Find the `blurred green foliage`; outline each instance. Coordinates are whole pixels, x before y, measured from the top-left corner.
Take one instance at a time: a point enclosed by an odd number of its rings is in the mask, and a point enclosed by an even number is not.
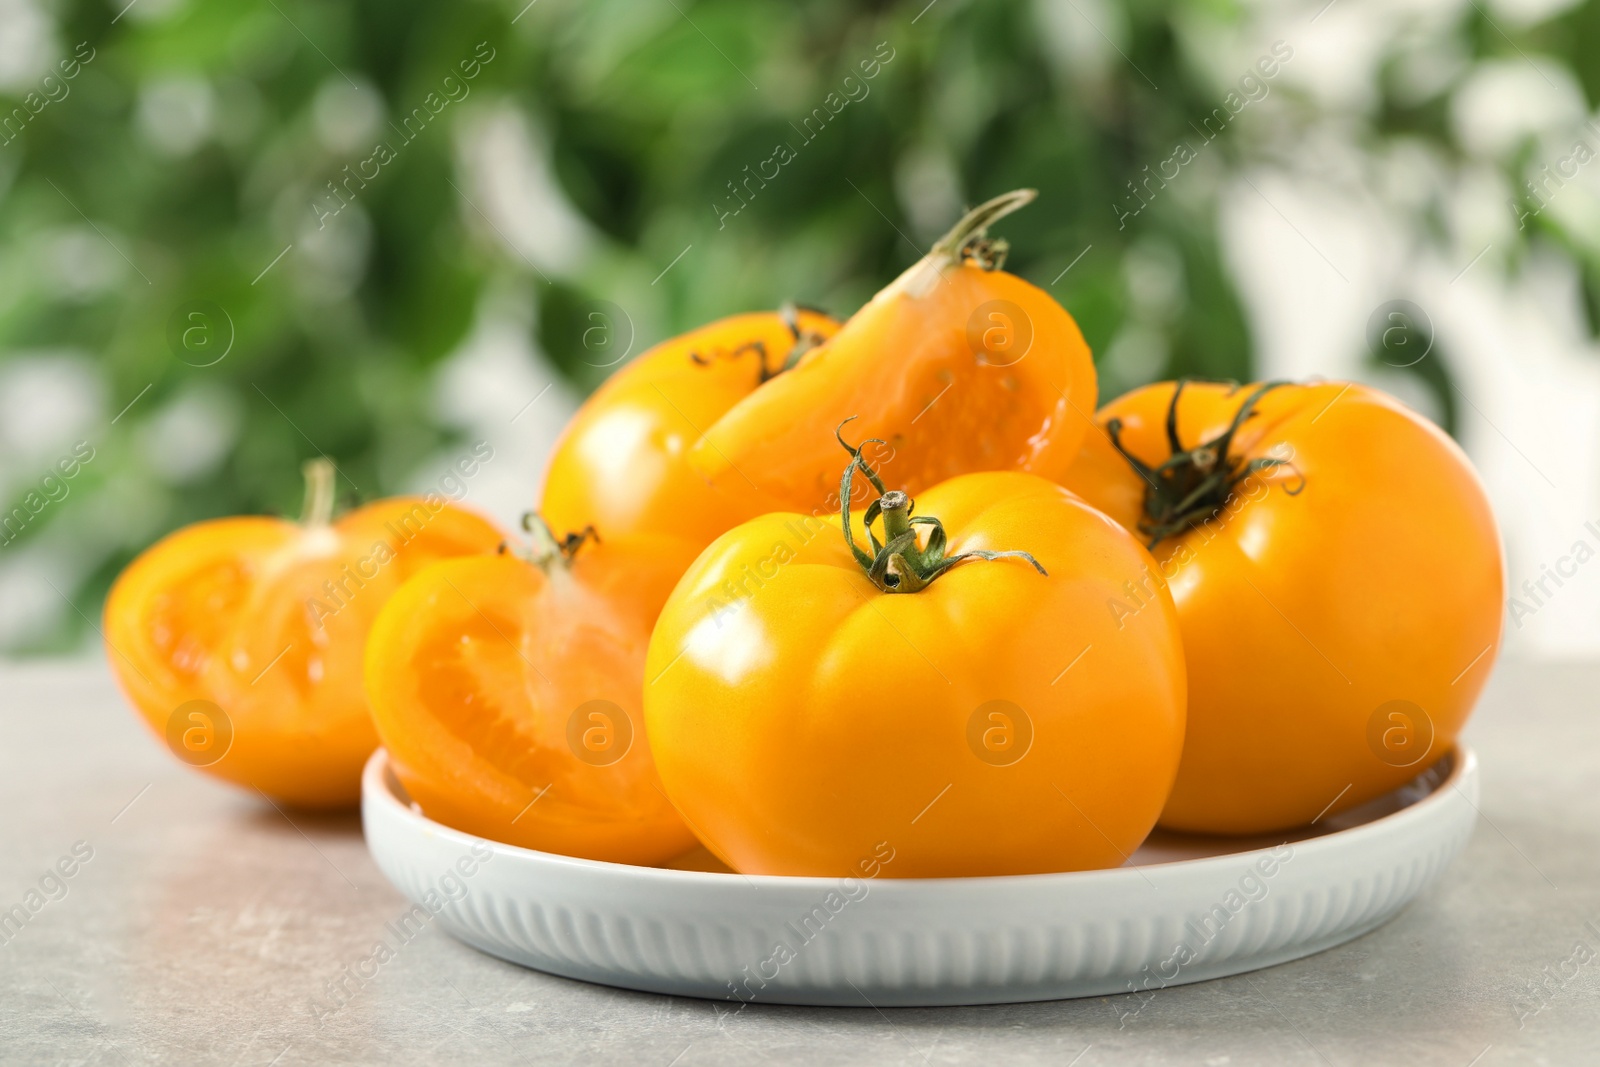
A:
[[[207,516],[294,509],[301,459],[325,451],[365,497],[388,493],[451,436],[432,403],[438,368],[466,336],[485,293],[510,290],[533,302],[536,341],[581,391],[601,377],[578,343],[594,300],[623,306],[640,335],[634,349],[720,315],[795,299],[846,315],[912,261],[963,205],[1021,185],[1040,189],[1039,201],[998,228],[1013,246],[1007,267],[1047,289],[1075,314],[1098,357],[1140,315],[1160,340],[1149,363],[1106,374],[1107,390],[1174,373],[1248,378],[1251,338],[1220,252],[1212,193],[1243,150],[1229,130],[1172,192],[1118,225],[1129,182],[1160,161],[1228,89],[1202,62],[1206,33],[1225,33],[1245,15],[1227,0],[1172,5],[954,0],[909,4],[716,0],[474,0],[446,5],[403,0],[137,0],[134,6],[65,0],[47,7],[62,57],[85,41],[95,58],[0,151],[0,352],[87,352],[103,386],[106,418],[92,433],[96,455],[63,500],[4,551],[60,535],[91,563],[65,591],[88,616],[116,572],[156,535]],[[591,233],[586,254],[533,267],[469,201],[463,144],[474,116],[509,103],[531,119],[557,188]],[[470,87],[319,230],[329,188],[483,43],[495,52]],[[177,478],[151,464],[140,442],[164,407],[188,391],[228,413],[228,442],[215,463]],[[232,350],[213,366],[179,360],[167,338],[174,315],[197,301],[214,301],[231,321]],[[1540,50],[1570,62],[1593,100],[1600,76],[1592,50],[1600,3],[1534,29]],[[1396,103],[1388,89],[1375,136],[1423,137],[1449,151],[1449,119],[1441,96]],[[894,56],[818,136],[802,145],[795,127],[883,44]],[[725,218],[729,186],[786,141],[798,155],[735,216]],[[1076,27],[1102,61],[1067,53],[1051,24],[1092,14],[1110,22]],[[1469,13],[1465,29],[1474,55],[1511,55],[1516,46]],[[64,647],[84,635],[84,614],[67,613],[65,626],[21,642],[34,650]],[[1153,310],[1128,281],[1151,273],[1172,290]],[[377,121],[356,143],[341,144],[337,131],[367,107]],[[89,227],[91,271],[63,237]],[[9,483],[13,507],[36,477],[21,471]]]

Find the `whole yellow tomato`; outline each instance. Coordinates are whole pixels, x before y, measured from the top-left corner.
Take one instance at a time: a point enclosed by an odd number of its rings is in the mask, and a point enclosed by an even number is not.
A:
[[[1364,802],[1402,785],[1451,748],[1488,676],[1501,640],[1504,568],[1496,523],[1482,486],[1462,451],[1435,426],[1375,389],[1352,383],[1234,385],[1166,382],[1137,390],[1107,404],[1065,484],[1150,543],[1158,568],[1110,607],[1120,619],[1146,611],[1151,587],[1165,580],[1177,605],[1188,667],[1189,719],[1183,761],[1161,825],[1182,830],[1244,834],[1295,827]]]
[[[1118,623],[1104,603],[1150,569],[1151,559],[1134,538],[1059,486],[1017,471],[963,475],[930,489],[914,503],[902,492],[885,493],[858,518],[868,529],[868,546],[857,544],[850,515],[770,514],[731,530],[707,548],[679,582],[655,627],[646,668],[645,721],[663,784],[673,802],[710,850],[741,873],[840,877],[878,866],[889,877],[945,877],[1028,873],[1118,866],[1154,825],[1175,772],[1184,730],[1184,664],[1172,605],[1159,586],[1151,609]],[[857,449],[851,466],[870,471]],[[852,496],[848,472],[839,499]]]

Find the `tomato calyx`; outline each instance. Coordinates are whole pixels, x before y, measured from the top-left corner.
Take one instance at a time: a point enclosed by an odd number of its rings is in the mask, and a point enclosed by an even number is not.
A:
[[[985,271],[996,271],[1002,268],[1010,246],[1004,239],[990,239],[986,227],[1037,198],[1037,190],[1019,189],[998,196],[970,210],[918,261],[875,297],[875,301],[890,295],[903,295],[918,298],[926,297],[938,282],[943,281],[946,269],[969,260]]]
[[[794,367],[806,353],[822,344],[826,339],[821,333],[803,328],[798,315],[802,310],[825,316],[824,311],[787,300],[780,307],[779,314],[793,337],[793,342],[788,352],[776,367],[771,365],[765,341],[757,340],[743,342],[725,353],[714,353],[708,357],[697,350],[689,353],[690,362],[701,367],[710,366],[718,356],[731,361],[749,353],[755,353],[758,371],[758,385],[763,384]]]
[[[986,232],[988,226],[1036,199],[1037,191],[1032,189],[1018,189],[998,196],[970,210],[932,248],[928,258],[943,257],[956,264],[970,258],[984,270],[993,271],[1002,267],[1010,245],[1004,238],[988,238]]]
[[[794,338],[794,342],[781,367],[776,371],[768,374],[763,361],[763,382],[796,366],[805,354],[825,342],[826,337],[815,331],[804,329],[800,321],[799,314],[803,309],[819,315],[826,314],[818,309],[800,305],[793,301],[786,301],[780,306],[779,314]]]
[[[886,491],[881,479],[862,454],[866,444],[888,444],[880,439],[870,438],[853,447],[842,438],[842,427],[857,416],[852,416],[836,427],[836,438],[852,457],[841,478],[840,495],[842,533],[853,556],[875,588],[884,593],[916,593],[953,567],[966,560],[991,561],[1006,558],[1025,558],[1042,576],[1049,573],[1029,552],[1018,550],[998,551],[974,550],[947,556],[948,537],[941,521],[935,516],[913,516],[914,500],[902,490]],[[853,489],[853,473],[859,468],[880,496],[868,506],[862,521],[872,552],[862,549],[854,540],[850,507]],[[916,526],[930,527],[926,545],[920,545]],[[871,525],[881,517],[885,539],[880,542]]]
[[[601,538],[593,524],[589,524],[582,531],[570,532],[558,539],[547,523],[534,511],[523,513],[521,523],[523,530],[530,535],[532,544],[528,546],[513,545],[503,541],[498,550],[500,554],[510,553],[538,567],[548,575],[569,569],[578,551],[587,543],[600,544]]]
[[[327,527],[332,519],[335,502],[335,466],[326,456],[306,461],[302,466],[302,472],[305,483],[305,493],[299,523],[309,529]]]
[[[1291,464],[1288,460],[1264,456],[1248,460],[1228,453],[1237,432],[1248,419],[1257,415],[1256,404],[1265,393],[1293,382],[1275,380],[1262,384],[1243,401],[1225,432],[1188,450],[1182,445],[1177,428],[1178,405],[1185,386],[1192,378],[1177,379],[1166,418],[1166,433],[1171,453],[1168,459],[1154,469],[1127,450],[1120,440],[1122,420],[1113,417],[1104,426],[1114,448],[1146,482],[1143,517],[1138,524],[1139,531],[1149,537],[1146,547],[1151,550],[1159,543],[1212,519],[1228,501],[1239,483],[1259,472]],[[1295,496],[1304,488],[1303,479],[1300,485],[1286,491]]]
[[[758,383],[764,383],[782,371],[782,367],[774,370],[769,364],[766,344],[760,340],[744,341],[730,350],[722,351],[714,351],[709,357],[696,350],[689,353],[690,362],[701,367],[708,367],[719,357],[730,361],[738,359],[748,353],[755,353],[758,370]]]

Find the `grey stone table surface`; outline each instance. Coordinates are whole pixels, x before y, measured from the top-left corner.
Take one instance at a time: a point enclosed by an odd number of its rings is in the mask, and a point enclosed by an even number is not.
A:
[[[599,987],[528,971],[481,954],[427,926],[366,979],[345,979],[407,906],[366,854],[357,817],[290,815],[177,764],[131,715],[98,663],[0,665],[0,912],[44,900],[21,929],[0,928],[0,1064],[193,1064],[619,1063],[680,1067],[750,1063],[881,1064],[1032,1063],[1100,1067],[1113,1064],[1294,1065],[1422,1064],[1469,1065],[1600,1063],[1600,664],[1502,664],[1467,733],[1482,762],[1482,817],[1471,843],[1442,880],[1386,926],[1341,948],[1253,974],[1164,990],[1142,1006],[1132,995],[1012,1006],[893,1010],[734,1006]],[[329,987],[343,979],[350,994],[332,997]]]

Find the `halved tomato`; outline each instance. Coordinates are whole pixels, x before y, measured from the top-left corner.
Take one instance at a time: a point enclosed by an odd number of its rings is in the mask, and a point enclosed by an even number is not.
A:
[[[642,673],[651,626],[675,579],[693,558],[693,546],[676,539],[644,536],[598,541],[576,533],[557,544],[540,524],[531,526],[542,546],[528,560],[512,552],[443,562],[425,570],[401,588],[375,622],[368,649],[366,678],[374,719],[401,785],[431,818],[479,836],[535,849],[614,862],[656,864],[690,850],[695,840],[660,787],[641,715]]]
[[[359,800],[361,766],[377,744],[362,686],[362,659],[371,619],[406,578],[439,559],[494,551],[503,536],[491,523],[434,495],[377,501],[330,522],[334,470],[324,459],[307,465],[308,505],[302,523],[267,517],[238,517],[199,523],[171,534],[136,558],[112,586],[105,608],[105,636],[112,668],[134,708],[180,759],[207,772],[293,806],[348,807]]]

